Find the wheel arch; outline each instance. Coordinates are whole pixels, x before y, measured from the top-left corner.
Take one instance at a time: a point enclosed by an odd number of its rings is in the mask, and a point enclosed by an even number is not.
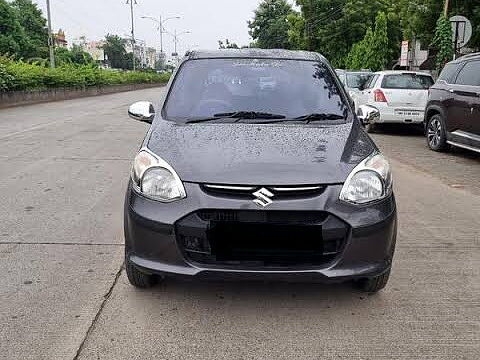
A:
[[[428,122],[431,118],[432,117],[437,114],[441,115],[445,121],[445,115],[446,115],[444,110],[441,106],[437,105],[432,105],[428,106],[425,112],[424,125],[424,127],[425,133],[428,125]]]
[[[445,112],[443,108],[437,105],[432,105],[428,107],[427,108],[425,114],[425,122],[428,122],[429,119],[436,114],[440,114],[441,116],[445,118]]]

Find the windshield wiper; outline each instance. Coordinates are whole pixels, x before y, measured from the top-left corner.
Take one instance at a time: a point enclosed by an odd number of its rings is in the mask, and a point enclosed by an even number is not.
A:
[[[214,113],[213,117],[209,117],[196,119],[187,120],[187,124],[206,122],[218,120],[228,118],[236,119],[238,121],[244,119],[285,119],[287,116],[282,115],[263,112],[247,111],[238,111],[234,112],[219,113],[215,114]]]
[[[206,117],[204,118],[190,119],[185,122],[186,124],[190,124],[206,122],[220,120],[223,118],[217,117]]]
[[[247,119],[284,119],[287,117],[284,115],[276,114],[264,112],[248,111],[236,111],[238,112],[233,112],[219,113],[214,115],[214,117],[226,118]]]
[[[346,118],[345,117],[337,114],[321,113],[313,113],[311,114],[305,115],[294,118],[284,119],[264,122],[261,124],[270,124],[288,122],[301,122],[305,121],[306,123],[307,124],[314,121],[335,120],[343,120]]]
[[[345,117],[341,115],[329,113],[311,113],[313,114],[309,114],[302,116],[294,118],[294,120],[301,121],[306,121],[307,124],[313,121],[334,120],[341,120],[345,119]]]
[[[235,112],[218,113],[211,117],[188,120],[186,124],[206,122],[218,120],[228,118],[232,118],[237,120],[235,122],[239,121],[243,119],[257,119],[274,120],[265,122],[265,124],[285,122],[292,121],[306,121],[307,124],[314,121],[342,120],[346,118],[341,115],[330,113],[314,113],[305,115],[290,119],[287,119],[285,115],[274,114],[270,113],[263,112],[247,111],[239,111]]]

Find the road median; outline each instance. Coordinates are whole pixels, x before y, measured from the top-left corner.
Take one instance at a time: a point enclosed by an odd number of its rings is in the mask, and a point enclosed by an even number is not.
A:
[[[138,90],[156,87],[162,87],[166,84],[158,83],[148,83],[146,84],[128,84],[116,85],[98,86],[71,88],[56,88],[44,90],[35,90],[15,91],[0,93],[0,109],[4,108],[34,104],[46,102],[50,102],[66,100],[87,97],[123,92]]]

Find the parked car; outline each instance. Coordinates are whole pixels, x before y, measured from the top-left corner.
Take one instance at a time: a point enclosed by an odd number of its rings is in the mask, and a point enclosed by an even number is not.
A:
[[[343,84],[347,92],[351,98],[353,102],[355,108],[357,108],[357,98],[361,91],[360,89],[368,82],[373,75],[372,71],[366,70],[348,70],[336,69],[336,72]]]
[[[361,93],[357,97],[357,109],[362,105],[372,106],[378,109],[380,114],[375,123],[369,123],[365,125],[368,132],[374,132],[378,123],[401,123],[422,124],[424,120],[424,113],[428,95],[428,89],[435,83],[431,75],[419,72],[395,71],[382,71],[374,74],[368,83],[361,89]]]
[[[228,277],[309,279],[323,281],[355,281],[367,292],[377,292],[385,286],[389,278],[397,232],[397,215],[389,163],[366,133],[351,107],[344,89],[326,60],[317,53],[273,50],[243,49],[188,53],[166,90],[166,96],[155,110],[150,102],[132,104],[128,114],[135,119],[153,123],[134,162],[125,202],[125,249],[126,271],[131,285],[147,288],[167,275],[182,275],[188,277]],[[232,77],[240,80],[237,84],[244,90],[229,91]],[[268,79],[269,86],[259,79]]]
[[[448,149],[450,145],[480,152],[480,52],[462,57],[447,64],[441,73],[439,78],[435,84],[430,90],[425,117],[425,127],[428,146],[435,151],[443,151]]]

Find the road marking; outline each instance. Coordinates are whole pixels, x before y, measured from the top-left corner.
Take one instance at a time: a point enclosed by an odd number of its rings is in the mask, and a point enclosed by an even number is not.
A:
[[[122,243],[79,243],[57,242],[7,242],[9,241],[5,242],[0,241],[0,245],[52,245],[73,246],[122,246],[123,248],[124,244]]]
[[[35,126],[19,131],[8,134],[1,137],[0,138],[1,139],[5,139],[14,136],[18,135],[31,131],[43,128],[61,122],[65,121],[65,119],[61,120],[58,120]]]

